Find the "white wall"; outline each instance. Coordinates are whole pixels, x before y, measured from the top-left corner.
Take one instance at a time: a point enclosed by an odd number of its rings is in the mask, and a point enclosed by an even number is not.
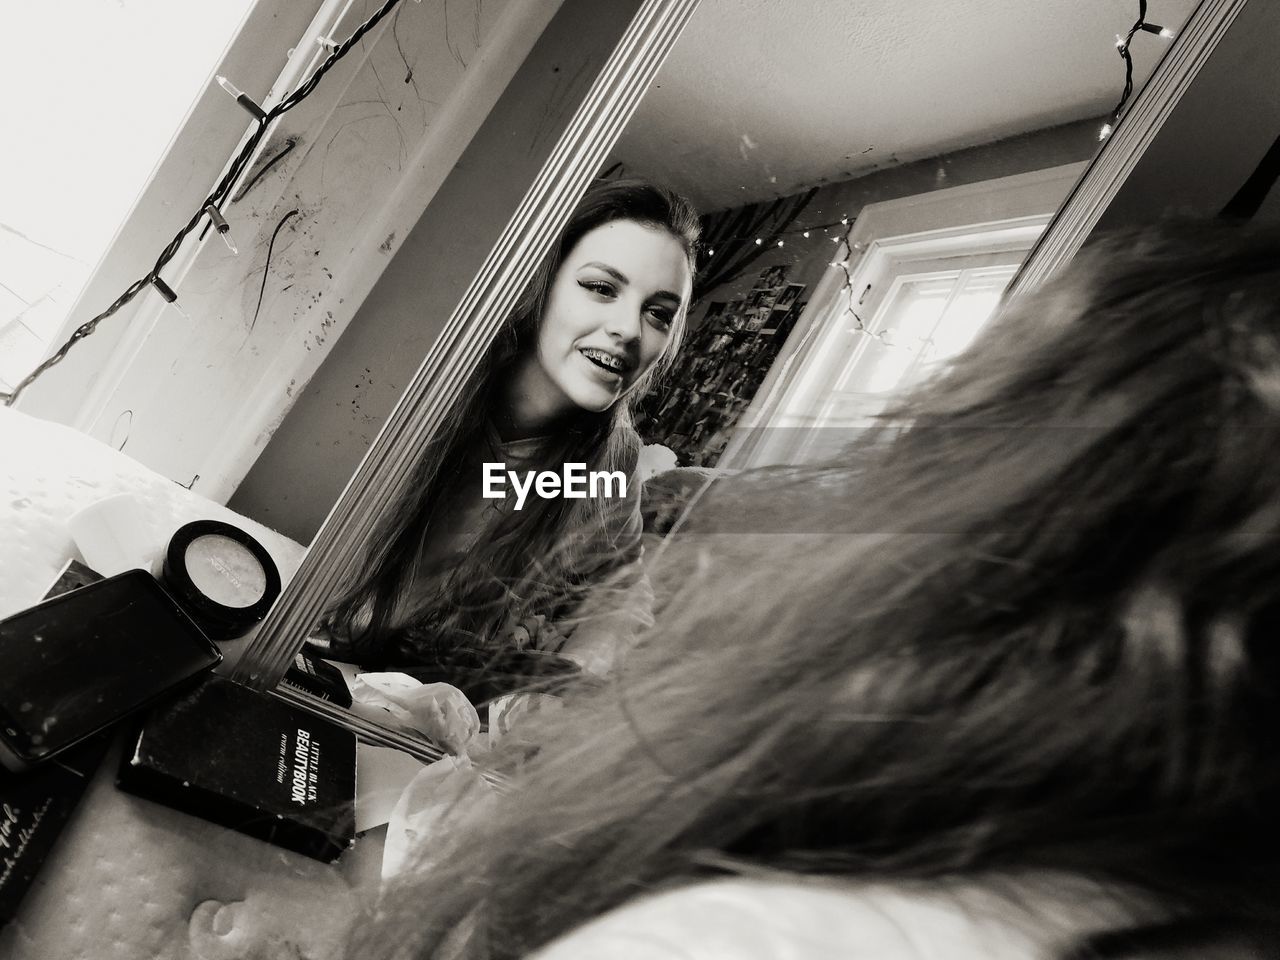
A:
[[[229,497],[356,310],[470,140],[557,8],[560,0],[456,0],[450,3],[402,4],[325,76],[312,95],[278,121],[250,169],[250,176],[224,209],[241,252],[233,255],[213,233],[163,272],[189,319],[148,291],[80,410],[76,425],[160,473],[219,502]],[[288,41],[297,47],[268,104],[294,89],[326,54],[315,37],[347,38],[376,6],[344,0],[328,0],[308,29]],[[236,123],[243,130],[249,118],[241,112]]]

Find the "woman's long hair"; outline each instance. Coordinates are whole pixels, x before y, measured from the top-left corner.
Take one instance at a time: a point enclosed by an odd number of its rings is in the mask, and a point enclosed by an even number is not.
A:
[[[1280,946],[1280,762],[1275,749],[1280,722],[1280,232],[1196,222],[1128,234],[1084,252],[1059,280],[1009,306],[963,358],[900,406],[883,430],[822,469],[728,479],[695,512],[665,558],[680,589],[620,675],[532,733],[545,745],[504,797],[457,812],[446,835],[431,837],[430,866],[393,887],[359,940],[363,957],[429,957],[461,922],[474,929],[466,956],[514,959],[641,893],[720,873],[755,870],[904,883],[1019,886],[1033,917],[1037,900],[1070,900],[1066,885],[1033,891],[1016,878],[1070,875],[1113,890],[1133,919],[1086,944],[1052,944],[1060,955],[1153,956],[1180,946],[1203,958],[1215,941]]]
[[[442,500],[488,426],[502,379],[516,360],[535,350],[545,306],[561,263],[585,234],[612,221],[627,220],[667,231],[681,243],[693,268],[700,226],[696,212],[684,198],[660,186],[637,180],[608,180],[592,184],[462,391],[454,410],[419,457],[412,480],[378,525],[356,581],[329,609],[325,625],[361,654],[375,658],[386,653],[397,632],[390,629],[393,615],[412,582],[415,562],[436,530]],[[475,546],[447,577],[440,592],[415,614],[408,643],[429,638],[435,658],[448,657],[451,646],[483,648],[493,631],[518,608],[546,613],[573,600],[576,582],[599,574],[614,559],[610,532],[622,524],[602,499],[533,498],[523,511],[510,513]],[[641,445],[633,423],[633,409],[655,378],[668,368],[684,334],[687,306],[675,318],[663,356],[620,401],[602,414],[583,414],[555,438],[543,455],[548,462],[581,462],[588,471],[622,471],[630,477]],[[557,550],[552,563],[552,547],[572,542],[577,550]],[[598,560],[593,569],[584,569],[589,550]]]

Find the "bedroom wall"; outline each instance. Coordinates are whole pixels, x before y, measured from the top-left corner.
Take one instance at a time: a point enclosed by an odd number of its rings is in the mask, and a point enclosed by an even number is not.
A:
[[[1036,131],[929,159],[881,170],[851,180],[823,185],[789,228],[784,247],[767,247],[742,275],[707,292],[695,309],[692,319],[695,325],[709,302],[733,300],[749,291],[763,270],[782,263],[790,266],[789,282],[807,284],[801,299],[807,299],[829,266],[834,248],[829,236],[815,229],[808,240],[792,232],[837,221],[844,215],[853,221],[864,206],[1090,159],[1096,150],[1099,120],[1091,119]]]

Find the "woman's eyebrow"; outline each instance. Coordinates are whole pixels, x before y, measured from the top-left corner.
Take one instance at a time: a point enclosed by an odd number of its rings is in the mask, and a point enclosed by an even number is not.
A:
[[[607,264],[597,261],[593,261],[583,264],[583,267],[589,267],[598,269],[606,273],[619,283],[626,286],[630,281],[622,272]]]

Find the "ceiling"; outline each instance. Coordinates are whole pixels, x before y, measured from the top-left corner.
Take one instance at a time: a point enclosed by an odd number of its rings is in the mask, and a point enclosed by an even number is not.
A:
[[[1110,113],[1124,85],[1124,66],[1114,42],[1138,17],[1135,0],[703,0],[613,152],[628,172],[670,184],[708,212],[772,197],[1046,127]],[[1170,42],[1142,31],[1131,44],[1139,88]],[[1196,0],[1149,0],[1147,20],[1177,29],[1196,6]]]

